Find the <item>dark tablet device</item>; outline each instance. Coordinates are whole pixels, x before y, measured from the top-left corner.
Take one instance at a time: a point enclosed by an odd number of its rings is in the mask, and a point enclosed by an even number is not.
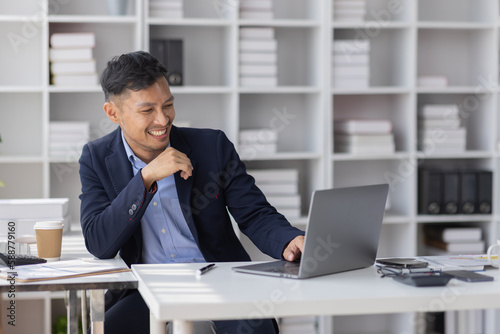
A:
[[[452,275],[454,279],[455,278],[463,281],[470,282],[479,282],[492,281],[495,279],[491,276],[489,276],[475,272],[471,271],[461,270],[457,270],[459,271],[448,271],[445,273]]]
[[[404,284],[420,287],[445,286],[453,276],[446,273],[442,273],[436,272],[438,273],[420,273],[404,274],[391,276],[394,280]]]
[[[424,261],[420,261],[410,258],[388,258],[384,259],[377,259],[376,262],[382,264],[391,266],[399,268],[424,268],[428,266],[428,263]]]

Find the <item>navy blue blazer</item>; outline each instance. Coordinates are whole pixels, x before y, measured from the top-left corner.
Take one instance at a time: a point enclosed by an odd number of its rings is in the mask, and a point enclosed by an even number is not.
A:
[[[189,157],[194,168],[193,175],[186,180],[182,179],[179,172],[174,175],[178,196],[184,217],[193,236],[206,262],[245,261],[251,260],[233,230],[228,210],[237,222],[240,229],[260,250],[274,258],[281,258],[283,250],[292,239],[305,233],[290,225],[288,221],[269,204],[263,194],[256,186],[253,178],[248,174],[233,145],[221,130],[181,128],[172,127],[170,138],[171,146],[184,153]],[[98,258],[114,258],[118,252],[128,265],[140,263],[142,247],[141,218],[155,193],[145,189],[140,172],[133,176],[133,170],[124,150],[120,127],[109,134],[84,146],[79,162],[82,188],[81,201],[81,221],[82,229],[88,251]]]

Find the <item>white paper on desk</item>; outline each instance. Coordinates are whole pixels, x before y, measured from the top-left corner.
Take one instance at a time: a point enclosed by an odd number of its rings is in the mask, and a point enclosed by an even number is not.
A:
[[[31,281],[46,280],[84,276],[131,270],[127,267],[119,266],[112,264],[89,258],[90,259],[83,259],[59,261],[30,265],[18,266],[13,269],[4,269],[0,270],[0,277],[6,278],[15,273],[15,277],[17,281]]]
[[[432,268],[436,270],[444,270],[442,271],[459,269],[468,270],[483,270],[485,265],[486,266],[490,265],[487,259],[484,255],[447,255],[443,256],[430,256],[418,257],[417,260],[425,261],[429,263],[429,268]]]

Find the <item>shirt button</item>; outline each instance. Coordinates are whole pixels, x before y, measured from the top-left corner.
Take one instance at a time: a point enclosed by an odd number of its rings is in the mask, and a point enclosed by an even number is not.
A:
[[[167,230],[163,229],[160,231],[164,234],[167,232],[165,231]]]
[[[156,207],[158,204],[156,201],[152,203],[154,204],[153,205]]]
[[[129,209],[128,213],[129,211],[129,215],[133,215],[134,211],[131,209]]]
[[[170,254],[171,258],[175,258],[175,255],[174,254]]]
[[[136,210],[137,208],[136,204],[132,204],[131,208],[133,209],[131,210]]]

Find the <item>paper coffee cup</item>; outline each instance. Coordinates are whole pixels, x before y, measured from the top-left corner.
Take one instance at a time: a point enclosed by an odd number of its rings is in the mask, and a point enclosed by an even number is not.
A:
[[[62,242],[63,225],[61,221],[41,221],[34,224],[34,230],[35,228],[38,257],[46,259],[48,261],[56,261],[60,259]]]

